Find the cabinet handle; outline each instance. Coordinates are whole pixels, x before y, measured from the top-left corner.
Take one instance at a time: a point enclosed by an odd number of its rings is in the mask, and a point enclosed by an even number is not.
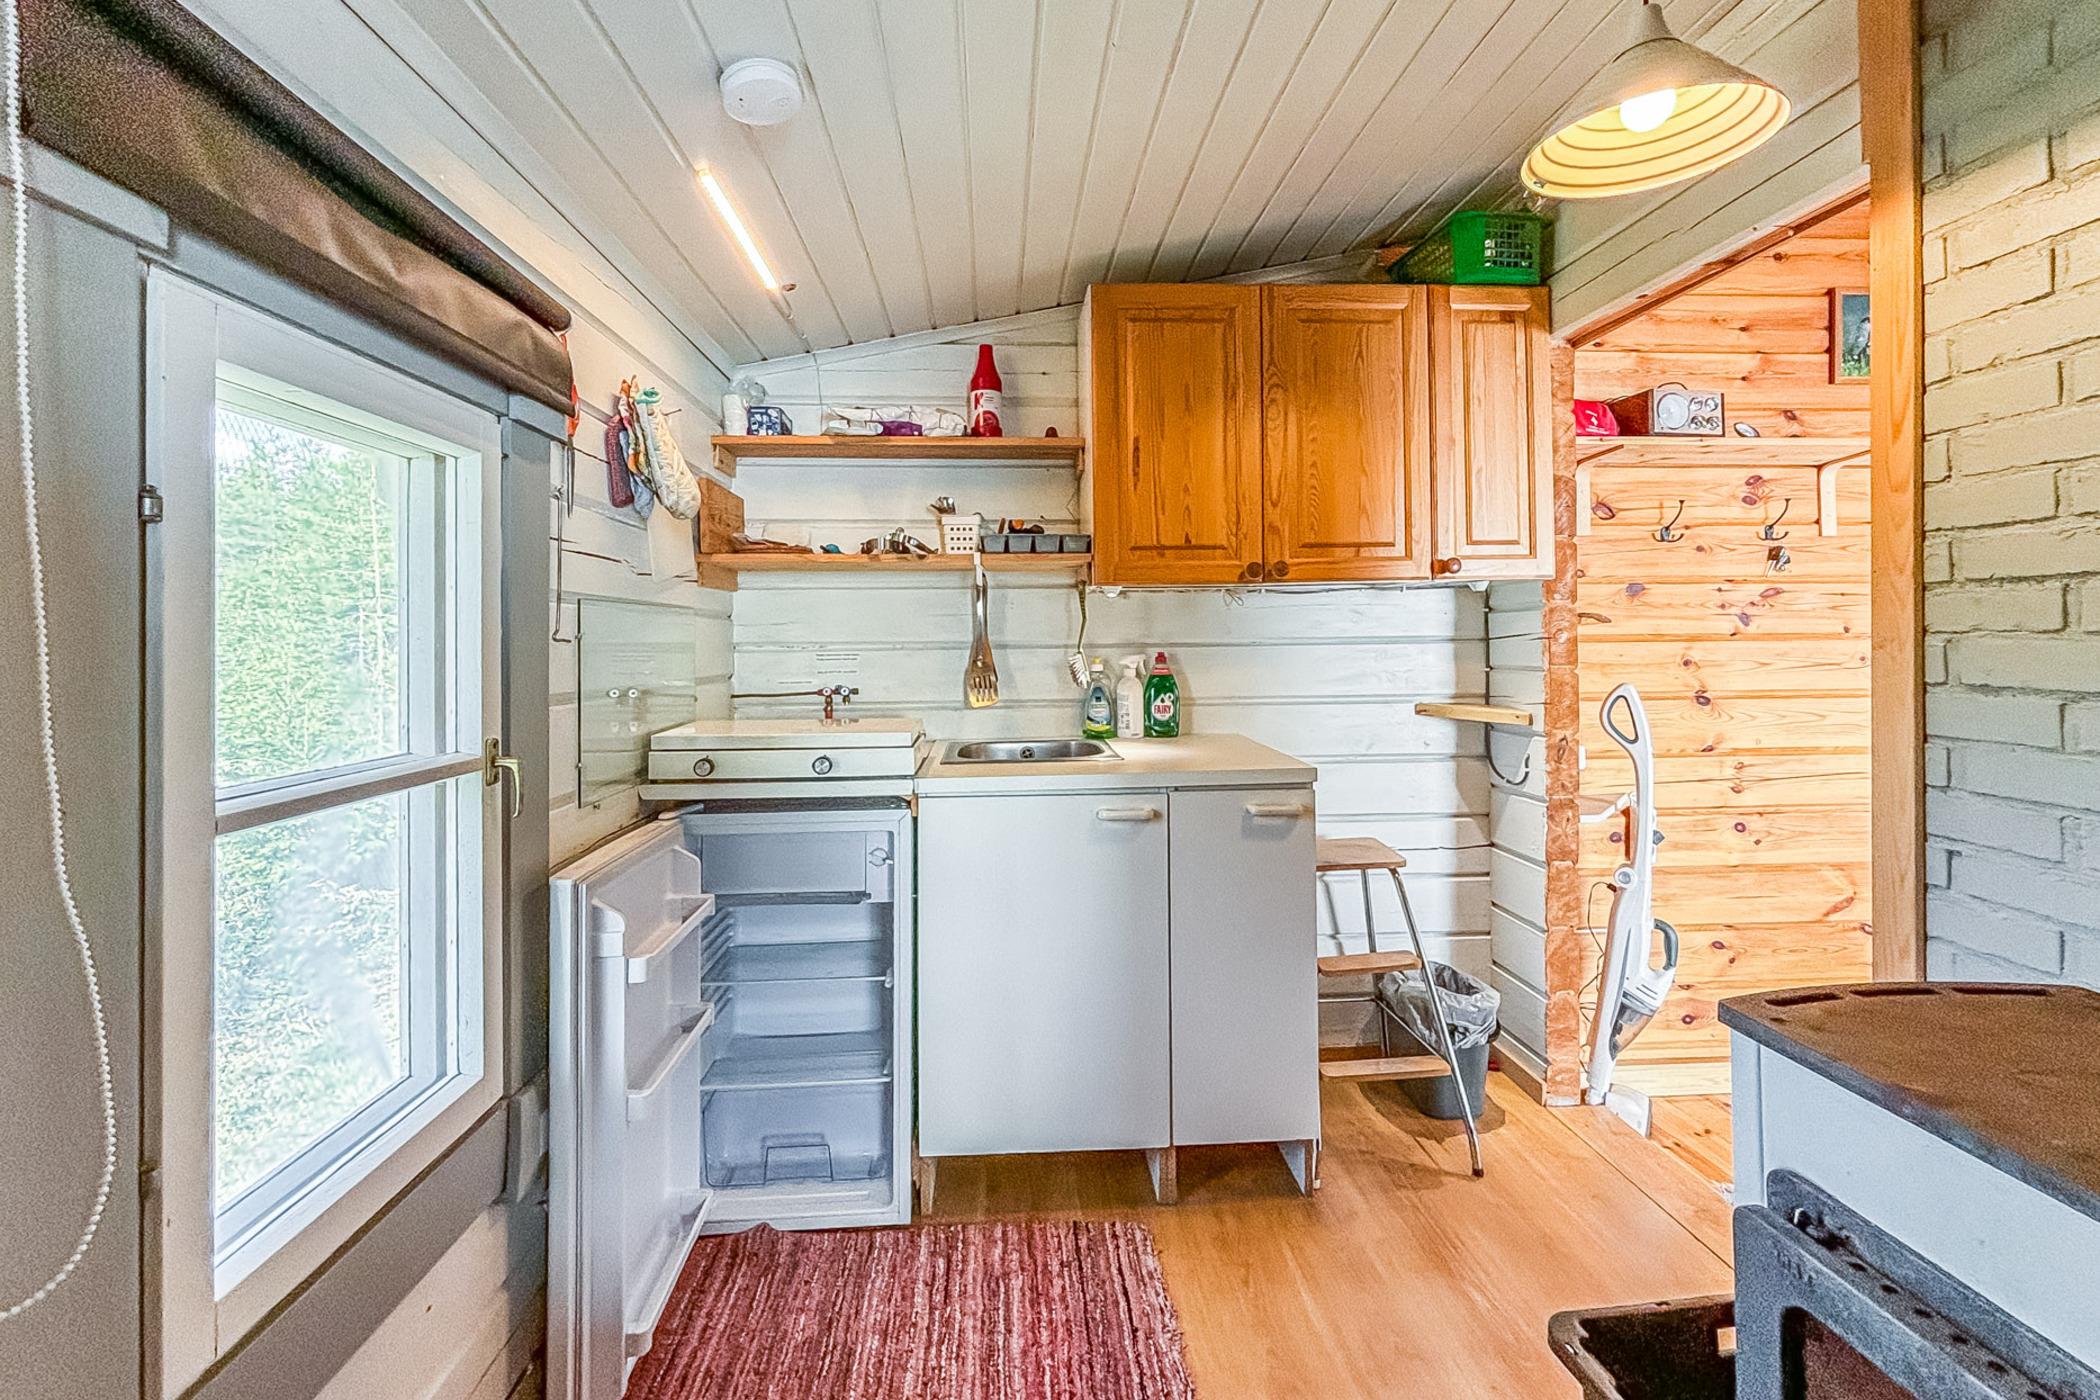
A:
[[[1463,563],[1461,559],[1454,557],[1436,561],[1434,565],[1434,571],[1441,575],[1450,575],[1457,574],[1462,571]]]
[[[1106,822],[1129,823],[1144,823],[1157,820],[1160,814],[1157,808],[1149,807],[1105,808],[1097,809],[1095,815],[1097,819]]]
[[[1243,567],[1240,577],[1244,580],[1255,580],[1261,576],[1262,568],[1260,562],[1249,562]]]
[[[1287,560],[1275,564],[1266,570],[1267,575],[1278,579],[1287,578],[1290,572],[1290,565]]]
[[[1301,803],[1267,803],[1255,802],[1246,804],[1244,811],[1249,817],[1271,819],[1298,819],[1307,815],[1307,808]]]

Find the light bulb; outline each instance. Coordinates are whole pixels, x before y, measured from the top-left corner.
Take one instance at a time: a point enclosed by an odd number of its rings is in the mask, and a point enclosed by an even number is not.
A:
[[[1674,89],[1663,89],[1626,99],[1619,106],[1619,116],[1624,126],[1632,132],[1643,133],[1653,131],[1666,122],[1676,109],[1678,95]]]

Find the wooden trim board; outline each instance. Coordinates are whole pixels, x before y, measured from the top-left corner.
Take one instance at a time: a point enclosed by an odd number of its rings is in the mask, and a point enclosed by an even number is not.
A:
[[[1858,0],[1863,150],[1870,167],[1870,272],[1875,344],[1869,388],[1872,474],[1872,752],[1873,974],[1877,980],[1911,980],[1924,976],[1924,682],[1922,638],[1923,282],[1919,21],[1917,0]]]

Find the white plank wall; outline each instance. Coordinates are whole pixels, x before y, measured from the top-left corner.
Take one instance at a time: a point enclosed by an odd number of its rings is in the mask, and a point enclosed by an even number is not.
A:
[[[1621,307],[1687,268],[1742,244],[1865,183],[1866,174],[1860,147],[1856,7],[1852,0],[1742,0],[1697,40],[1722,57],[1745,66],[1785,92],[1793,105],[1789,124],[1753,154],[1695,181],[1628,198],[1561,202],[1554,210],[1553,329],[1562,334]]]
[[[603,442],[605,423],[619,380],[630,375],[663,388],[665,404],[677,411],[670,420],[690,463],[706,472],[707,441],[720,424],[714,404],[694,401],[623,343],[580,324],[570,339],[583,416],[576,435],[573,489],[559,453],[550,464],[550,549],[557,549],[558,587],[550,601],[550,757],[547,798],[550,812],[550,855],[555,866],[635,821],[640,805],[632,787],[599,795],[594,802],[579,805],[577,773],[581,722],[576,643],[579,600],[596,597],[680,608],[692,617],[692,671],[698,690],[696,714],[727,714],[731,643],[729,594],[697,586],[691,522],[677,520],[659,505],[645,524],[634,512],[610,506]]]
[[[1488,779],[1479,729],[1414,717],[1416,700],[1486,696],[1488,647],[1483,596],[1462,586],[1278,590],[1139,590],[1089,593],[1086,652],[1108,660],[1165,648],[1177,670],[1191,730],[1241,732],[1320,766],[1318,798],[1323,833],[1376,835],[1410,856],[1410,893],[1435,955],[1483,976],[1488,969]],[[862,686],[859,712],[915,714],[937,738],[1076,734],[1080,694],[1066,676],[1065,657],[1078,644],[1079,598],[1074,582],[1055,575],[996,575],[992,589],[991,628],[1003,699],[993,710],[965,711],[960,691],[970,632],[968,575],[841,577],[746,573],[734,598],[735,690],[786,690],[839,682]],[[823,402],[960,404],[980,338],[996,345],[1013,431],[1077,433],[1076,314],[1068,309],[746,367],[802,427],[815,427],[820,378]],[[931,538],[930,499],[944,491],[985,516],[1021,516],[1075,529],[1079,504],[1075,477],[1063,469],[959,466],[913,468],[746,462],[736,481],[750,524],[780,538],[846,547],[895,524]],[[1321,929],[1326,950],[1364,948],[1361,901],[1353,887],[1337,890],[1341,929]],[[810,713],[813,701],[738,701],[739,715]],[[1389,886],[1373,890],[1380,931],[1399,935],[1398,906]]]
[[[1490,909],[1491,981],[1501,994],[1502,1037],[1544,1065],[1545,830],[1545,756],[1543,734],[1494,725],[1487,740],[1499,774],[1491,772],[1490,835]],[[1488,594],[1489,697],[1493,702],[1524,706],[1540,717],[1545,699],[1541,585],[1535,581],[1491,584]]]

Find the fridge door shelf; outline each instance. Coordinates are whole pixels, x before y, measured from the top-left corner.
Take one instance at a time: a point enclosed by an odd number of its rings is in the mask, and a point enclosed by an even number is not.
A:
[[[653,1115],[666,1085],[674,1082],[681,1067],[700,1044],[715,1022],[715,1007],[706,1003],[680,1033],[669,1049],[650,1071],[641,1086],[630,1086],[626,1095],[626,1118],[629,1123],[645,1120]]]
[[[606,910],[595,937],[594,955],[601,958],[625,956],[627,981],[631,984],[641,984],[650,978],[696,929],[700,928],[715,912],[718,902],[713,894],[701,893],[696,904],[684,896],[673,901],[674,906],[688,909],[681,916],[675,915],[634,945],[630,945],[623,921]]]
[[[673,1225],[665,1231],[661,1261],[651,1273],[652,1281],[641,1296],[632,1300],[625,1323],[624,1352],[630,1362],[646,1353],[653,1346],[655,1325],[696,1243],[704,1233],[716,1193],[703,1189],[690,1194]]]

